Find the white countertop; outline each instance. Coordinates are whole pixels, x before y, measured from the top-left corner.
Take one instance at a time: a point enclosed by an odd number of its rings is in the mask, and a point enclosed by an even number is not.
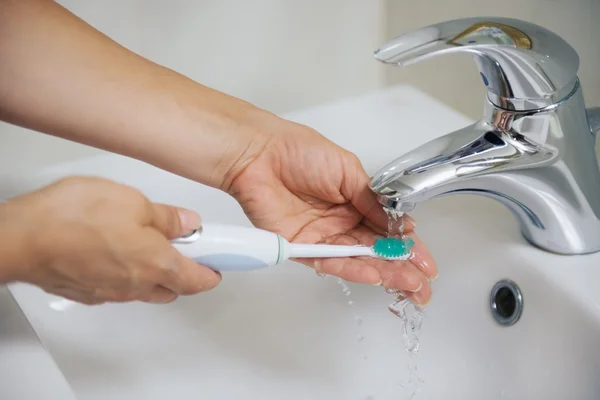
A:
[[[4,400],[35,400],[39,399],[66,400],[75,399],[69,385],[49,353],[45,350],[37,336],[16,302],[6,287],[0,287],[0,398]]]

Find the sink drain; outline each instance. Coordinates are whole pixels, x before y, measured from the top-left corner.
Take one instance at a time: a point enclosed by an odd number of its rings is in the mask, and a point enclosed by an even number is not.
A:
[[[510,280],[501,280],[493,288],[490,295],[490,305],[492,314],[495,320],[500,324],[506,326],[510,326],[516,323],[519,319],[523,310],[523,298],[520,290],[516,283]]]

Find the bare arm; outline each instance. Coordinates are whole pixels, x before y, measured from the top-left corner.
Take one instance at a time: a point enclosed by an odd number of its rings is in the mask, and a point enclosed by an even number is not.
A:
[[[176,73],[136,55],[107,38],[51,0],[0,0],[0,119],[65,138],[124,154],[232,193],[256,227],[273,231],[302,243],[373,244],[379,231],[387,228],[387,218],[368,186],[368,177],[357,158],[309,128],[276,117],[249,104],[200,85]],[[171,300],[178,294],[194,293],[214,287],[221,277],[207,268],[201,268],[175,251],[167,239],[177,237],[155,227],[149,230],[152,221],[164,220],[148,214],[148,201],[117,184],[75,180],[42,190],[25,199],[14,200],[12,212],[0,209],[0,256],[8,260],[4,265],[20,264],[27,267],[19,272],[7,271],[4,280],[16,279],[34,283],[54,293],[86,299],[90,303],[136,299],[156,301]],[[403,268],[382,260],[339,259],[308,261],[318,270],[350,281],[373,284],[410,292],[409,297],[421,305],[426,304],[430,296],[429,280],[438,275],[436,265],[422,243],[417,242]],[[34,239],[42,240],[35,252],[26,248]],[[99,214],[98,204],[105,205]]]
[[[49,0],[0,0],[0,119],[11,123],[142,160],[167,170],[215,187],[223,187],[266,146],[269,139],[263,126],[277,124],[278,118],[245,102],[198,84],[180,74],[151,62],[119,45],[53,1]]]

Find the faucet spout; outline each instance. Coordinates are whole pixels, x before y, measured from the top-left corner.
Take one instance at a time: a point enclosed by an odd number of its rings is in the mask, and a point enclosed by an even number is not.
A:
[[[485,121],[480,121],[472,125],[441,137],[426,144],[386,165],[376,174],[371,183],[371,189],[378,194],[380,202],[390,208],[402,207],[402,211],[409,211],[417,203],[451,192],[470,188],[473,184],[473,178],[514,170],[539,167],[551,163],[558,151],[550,146],[545,146],[529,141],[525,136],[496,129],[493,125]]]

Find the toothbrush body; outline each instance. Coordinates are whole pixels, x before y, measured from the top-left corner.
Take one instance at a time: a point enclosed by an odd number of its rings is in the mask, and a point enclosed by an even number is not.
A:
[[[189,235],[172,241],[175,248],[185,256],[192,259],[198,263],[218,271],[236,271],[260,269],[279,264],[290,258],[309,258],[352,257],[361,256],[385,258],[377,254],[372,247],[364,246],[351,246],[316,244],[300,244],[290,243],[279,235],[265,230],[254,228],[213,224],[204,224],[202,229],[195,231]],[[389,258],[396,259],[406,259],[408,254],[405,258],[396,256]]]

